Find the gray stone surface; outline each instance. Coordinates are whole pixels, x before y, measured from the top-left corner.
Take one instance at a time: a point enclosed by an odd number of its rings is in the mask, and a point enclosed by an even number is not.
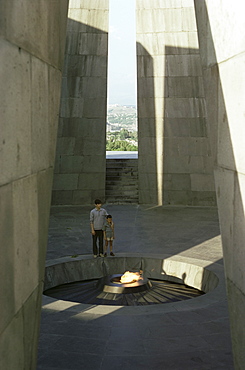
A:
[[[1,148],[0,165],[1,169],[0,174],[0,184],[3,185],[20,177],[27,176],[31,171],[31,146],[26,144],[31,138],[31,107],[30,103],[31,97],[30,55],[24,50],[19,51],[17,47],[1,37],[0,45],[2,58],[1,67],[1,76],[2,86],[10,86],[1,90],[0,94],[1,102],[1,137],[2,135]],[[22,92],[15,95],[14,105],[15,109],[9,104],[16,90]],[[22,120],[21,129],[19,122],[20,117],[26,117]],[[12,135],[14,131],[17,135]],[[9,122],[8,125],[3,123]]]
[[[29,4],[29,2],[25,1],[20,2],[16,1],[10,3],[8,0],[3,0],[1,4],[1,24],[0,33],[8,40],[10,44],[16,45],[38,59],[46,62],[47,64],[55,66],[60,70],[62,69],[64,48],[60,44],[60,35],[63,35],[64,29],[64,18],[60,15],[67,14],[67,1],[57,2],[58,1],[46,2],[42,2]],[[51,22],[47,22],[47,14],[61,14],[57,17]]]
[[[0,145],[0,241],[2,255],[0,266],[0,303],[1,309],[0,332],[0,368],[6,370],[35,370],[36,366],[37,347],[43,282],[51,192],[58,121],[58,112],[62,72],[61,71],[65,44],[64,40],[66,28],[68,1],[34,2],[12,0],[11,2],[3,0],[0,6],[0,39],[1,59],[0,80],[1,78],[0,95],[1,136]]]
[[[210,148],[214,140],[208,137],[202,70],[198,44],[194,5],[193,1],[169,1],[165,2],[156,0],[150,2],[146,0],[140,0],[136,2],[137,35],[138,96],[139,164],[139,204],[147,203],[147,197],[150,203],[163,204],[216,205],[214,187],[213,168],[214,158]],[[186,178],[184,184],[179,183],[179,188],[184,187],[186,191],[177,191],[169,180],[171,177],[177,179],[176,175],[182,175]],[[203,181],[197,179],[201,173]],[[208,192],[213,194],[207,197]]]
[[[59,128],[56,156],[56,165],[54,179],[53,195],[52,200],[53,204],[83,204],[91,203],[97,197],[105,198],[105,189],[106,147],[105,143],[106,119],[107,85],[108,24],[108,11],[109,1],[82,1],[70,1],[69,6],[65,59],[63,71],[63,79],[61,97]]]
[[[106,159],[122,159],[120,158],[129,159],[138,159],[138,151],[106,151]]]
[[[194,7],[194,3],[190,1],[181,2],[171,1],[165,2],[141,0],[136,6],[137,24],[138,101],[139,159],[139,203],[203,205],[203,204],[216,205],[215,195],[208,197],[204,194],[210,191],[213,173],[213,160],[207,162],[206,158],[211,157],[206,119],[202,72],[198,45]],[[82,200],[87,203],[93,202],[93,193],[105,200],[105,134],[106,98],[107,32],[108,2],[89,4],[85,1],[70,3],[65,63],[63,78],[58,142],[54,184],[53,204],[71,204],[67,201],[72,198],[72,204],[78,204]],[[177,174],[189,175],[190,186],[186,193],[173,192],[165,182],[165,176]],[[64,192],[68,187],[63,187],[63,177],[58,174],[80,173],[78,189],[75,184],[71,182],[72,195]],[[197,187],[190,176],[199,173],[207,177],[201,187]],[[81,169],[77,162],[77,157],[89,158]],[[172,137],[185,137],[185,140],[172,140]],[[92,194],[87,193],[89,182]],[[96,165],[98,155],[100,159],[100,165]],[[95,163],[92,167],[87,162]],[[149,182],[154,184],[149,188]],[[87,200],[84,194],[88,194]],[[91,182],[92,177],[96,180]]]
[[[2,212],[0,214],[0,222],[1,228],[0,239],[0,243],[2,246],[6,245],[9,247],[5,249],[5,258],[0,258],[0,277],[2,283],[8,275],[8,284],[0,284],[0,289],[1,309],[2,315],[0,323],[0,332],[3,332],[6,327],[11,320],[15,313],[15,299],[13,295],[15,281],[13,260],[14,252],[14,235],[13,229],[14,225],[13,218],[13,201],[12,184],[8,184],[0,187],[0,208]]]
[[[215,196],[210,182],[198,180],[199,174],[210,176],[215,163],[216,186],[229,296],[235,365],[239,369],[244,367],[244,327],[243,323],[244,301],[244,170],[244,43],[244,19],[239,0],[231,7],[229,1],[194,1],[197,19],[207,116],[201,86],[197,87],[195,77],[201,83],[200,69],[196,62],[199,57],[198,43],[192,0],[139,0],[138,5],[138,67],[139,87],[147,80],[147,89],[142,89],[139,108],[140,134],[151,146],[148,150],[151,154],[150,158],[143,157],[144,150],[139,148],[140,165],[144,174],[154,178],[154,186],[150,187],[141,182],[141,202],[162,204],[164,199],[173,204],[183,202],[194,205],[215,204]],[[1,147],[0,151],[1,243],[4,247],[4,258],[1,262],[1,306],[0,367],[15,369],[35,368],[35,344],[39,313],[38,290],[41,291],[49,202],[49,191],[52,178],[53,157],[56,137],[56,121],[60,87],[60,73],[63,62],[63,41],[66,21],[67,1],[37,2],[2,0],[0,7],[0,44],[2,60],[0,97],[1,101]],[[63,302],[48,301],[50,311],[47,316],[50,322],[65,321],[70,314],[66,330],[76,329],[88,339],[91,321],[95,333],[101,332],[107,340],[106,347],[93,336],[88,352],[95,354],[94,343],[100,344],[99,351],[105,355],[102,362],[96,357],[74,351],[74,338],[71,337],[70,356],[64,351],[60,354],[59,347],[68,341],[60,336],[63,324],[51,339],[49,321],[46,326],[50,342],[44,330],[41,344],[46,349],[47,342],[56,344],[55,353],[46,353],[50,361],[44,369],[70,367],[70,357],[74,359],[73,368],[79,368],[89,361],[90,367],[115,368],[113,360],[118,355],[116,365],[131,368],[145,368],[183,367],[183,361],[188,361],[188,368],[227,368],[232,367],[225,300],[218,305],[209,305],[208,294],[205,310],[193,301],[190,305],[180,304],[178,311],[165,316],[141,315],[148,326],[142,327],[142,317],[138,322],[131,309],[128,313],[121,309],[111,310],[94,307],[84,313]],[[108,0],[73,0],[71,4],[71,20],[68,25],[67,57],[64,64],[64,103],[61,107],[60,138],[75,138],[78,130],[80,139],[75,143],[68,139],[62,143],[71,155],[82,156],[85,148],[93,154],[93,147],[98,141],[81,148],[84,132],[89,140],[89,128],[82,129],[99,118],[98,110],[91,111],[95,88],[84,77],[101,78],[99,92],[103,118],[105,114],[105,80],[107,65],[106,51],[107,39]],[[215,268],[220,249],[220,239],[215,235],[209,242],[200,236],[200,224],[204,227],[206,236],[211,237],[214,225],[204,225],[206,218],[190,217],[190,213],[184,214],[178,209],[183,218],[181,222],[175,214],[174,224],[180,227],[178,239],[175,228],[159,226],[161,240],[150,232],[155,225],[142,220],[144,228],[123,229],[121,239],[132,251],[135,247],[140,254],[145,244],[150,253],[158,253],[155,248],[163,239],[169,254],[177,253],[190,258],[205,259]],[[163,161],[164,145],[163,137],[188,137],[189,129],[191,138],[196,137],[198,145],[192,147],[189,156],[172,156],[173,147]],[[86,202],[104,194],[104,188],[86,190],[55,190],[54,198],[70,203]],[[195,176],[194,189],[173,190],[164,188],[164,170],[168,183],[172,175],[184,173]],[[56,238],[66,251],[80,246],[79,231],[71,234],[67,240],[57,231]],[[186,88],[179,88],[176,82],[165,85],[168,71],[182,83],[187,78]],[[136,216],[130,218],[127,210],[124,216],[134,224],[140,214],[138,207]],[[88,101],[79,94],[84,92],[84,85],[90,88]],[[112,348],[116,338],[123,341],[122,349]],[[172,141],[179,146],[181,154],[188,149],[179,141]],[[190,239],[195,241],[195,250],[184,243]],[[167,336],[169,322],[177,324]],[[181,121],[185,124],[179,135],[176,132]],[[155,326],[159,330],[160,321],[165,332],[154,331]],[[173,68],[165,63],[166,59],[174,61]],[[67,101],[69,88],[75,93]],[[29,285],[30,289],[21,285],[18,278]],[[101,125],[100,135],[104,136],[105,125]],[[166,338],[163,343],[154,339],[154,334],[158,338]],[[129,244],[133,236],[139,243]],[[191,71],[195,76],[187,76],[185,71]],[[88,326],[78,327],[78,320]],[[121,321],[111,319],[119,314]],[[138,332],[144,340],[138,342]],[[95,49],[94,40],[101,44]],[[202,151],[196,156],[198,146]],[[33,280],[26,273],[34,274]],[[56,161],[59,173],[59,157]],[[176,348],[182,356],[176,356]],[[105,323],[106,331],[100,330]],[[27,321],[31,311],[34,315]],[[154,173],[149,172],[149,168],[154,168]],[[114,327],[121,325],[119,332]],[[71,128],[66,127],[70,119]],[[88,117],[81,117],[85,112]]]
[[[45,271],[44,286],[44,290],[50,289],[59,285],[85,280],[98,279],[104,276],[116,274],[124,274],[125,271],[144,271],[144,277],[163,280],[171,281],[185,284],[208,294],[208,300],[210,304],[220,299],[225,293],[225,286],[223,276],[223,269],[216,266],[213,273],[212,268],[206,267],[205,262],[196,259],[177,256],[164,258],[164,256],[155,258],[151,257],[148,263],[148,258],[131,254],[127,256],[120,254],[115,258],[98,258],[92,260],[82,256],[73,256],[54,260],[52,265],[50,260]],[[201,304],[207,300],[205,295],[201,301],[200,297],[198,301]],[[179,303],[172,305],[179,307]],[[170,302],[167,307],[169,310]],[[150,308],[146,307],[147,312]],[[142,306],[141,312],[144,310]]]
[[[202,62],[207,109],[207,116],[209,124],[210,137],[212,137],[211,147],[215,161],[215,182],[223,245],[228,291],[233,347],[235,368],[242,369],[245,365],[244,353],[245,329],[244,320],[241,316],[241,311],[244,311],[245,281],[244,264],[245,260],[244,243],[244,163],[244,126],[244,107],[245,87],[243,75],[244,57],[244,36],[241,31],[244,27],[244,21],[241,15],[242,5],[238,0],[231,9],[228,3],[217,4],[208,0],[204,2],[195,1],[196,15],[198,28],[201,58]],[[232,28],[232,33],[228,30]]]
[[[92,243],[89,225],[89,212],[92,206],[74,207],[52,207],[51,212],[47,258],[47,266],[51,266],[55,263],[66,263],[70,261],[76,266],[83,262],[83,269],[73,270],[75,276],[83,271],[86,276],[93,270],[100,275],[104,264],[110,273],[116,273],[127,267],[126,260],[132,269],[138,269],[142,266],[153,279],[159,276],[155,269],[174,269],[174,263],[181,261],[189,261],[195,270],[195,265],[202,266],[219,276],[219,286],[211,292],[193,300],[169,304],[144,307],[98,306],[59,301],[49,297],[43,297],[43,304],[39,351],[38,369],[57,369],[74,370],[84,368],[99,370],[110,369],[122,369],[126,367],[131,370],[140,369],[194,369],[233,369],[228,313],[225,292],[221,242],[217,212],[215,208],[166,207],[125,205],[105,205],[106,210],[112,214],[115,224],[115,232],[114,251],[117,257],[108,257],[94,260],[92,253]],[[188,264],[182,269],[179,274],[189,271]],[[202,284],[208,284],[205,277]],[[161,262],[164,256],[165,262]],[[144,263],[138,263],[142,259]]]
[[[134,156],[132,155],[123,154],[120,159],[114,158],[112,154],[110,159],[107,154],[106,165],[106,202],[109,203],[134,203],[138,204],[138,159],[129,158]]]

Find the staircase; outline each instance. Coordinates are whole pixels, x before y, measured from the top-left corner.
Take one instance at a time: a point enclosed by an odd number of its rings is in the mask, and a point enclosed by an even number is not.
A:
[[[106,203],[122,204],[129,203],[138,203],[138,159],[129,159],[122,158],[118,159],[106,159]]]

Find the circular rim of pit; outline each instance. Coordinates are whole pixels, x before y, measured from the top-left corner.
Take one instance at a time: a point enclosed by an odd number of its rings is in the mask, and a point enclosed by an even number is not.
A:
[[[203,308],[216,303],[222,300],[226,299],[226,289],[223,264],[218,263],[214,263],[210,261],[181,256],[158,255],[120,254],[118,253],[116,258],[106,260],[110,264],[109,260],[113,261],[117,260],[117,265],[120,259],[121,265],[126,261],[131,262],[131,260],[136,261],[148,261],[163,265],[166,260],[169,265],[178,265],[187,267],[199,271],[203,270],[216,279],[216,286],[198,297],[184,301],[172,302],[172,303],[147,306],[113,306],[78,303],[68,301],[60,300],[43,295],[43,309],[48,309],[56,311],[66,310],[68,309],[76,313],[86,312],[92,314],[97,314],[101,315],[108,314],[118,315],[161,314],[176,311],[176,312]],[[94,264],[101,268],[106,259],[92,259],[90,255],[80,255],[76,258],[68,257],[63,257],[46,262],[44,289],[48,289],[47,284],[47,278],[52,278],[54,271],[64,268],[68,268],[75,271],[74,266],[80,263],[84,266]],[[78,278],[76,280],[62,281],[58,283],[62,284],[78,280]],[[171,281],[171,275],[167,275],[169,281]],[[102,277],[107,275],[95,276],[94,278]],[[130,269],[128,267],[124,267],[125,271]],[[52,284],[53,287],[60,284]],[[172,276],[175,280],[177,276]]]

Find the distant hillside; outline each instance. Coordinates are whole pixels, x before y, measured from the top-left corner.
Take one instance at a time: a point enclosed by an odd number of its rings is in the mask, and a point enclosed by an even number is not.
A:
[[[116,104],[112,105],[108,105],[107,109],[107,113],[110,114],[120,114],[124,113],[129,114],[136,114],[136,106],[132,105],[121,105]]]
[[[108,131],[119,131],[122,129],[126,129],[130,131],[137,131],[137,111],[136,106],[132,105],[120,105],[114,104],[116,105],[108,105],[107,112],[107,119]]]

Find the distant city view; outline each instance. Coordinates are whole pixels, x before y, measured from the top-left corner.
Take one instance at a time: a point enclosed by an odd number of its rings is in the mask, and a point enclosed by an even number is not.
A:
[[[135,105],[124,105],[115,104],[111,105],[108,105],[107,112],[107,126],[106,151],[137,151],[138,149],[137,119],[137,110]]]
[[[110,0],[109,25],[109,34],[108,73],[108,97],[107,118],[107,130],[106,151],[136,151],[138,150],[136,92],[136,35],[135,12],[135,0]]]

